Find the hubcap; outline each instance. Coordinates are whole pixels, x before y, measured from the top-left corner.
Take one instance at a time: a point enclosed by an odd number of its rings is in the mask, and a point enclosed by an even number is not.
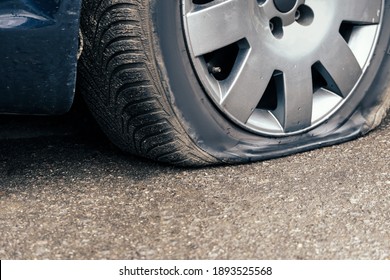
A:
[[[367,69],[377,41],[377,35],[381,25],[384,0],[344,0],[342,4],[337,0],[183,0],[183,21],[188,49],[195,71],[206,92],[222,113],[241,127],[255,133],[276,136],[282,136],[306,131],[325,121],[341,107],[354,94],[354,90]]]
[[[297,2],[297,0],[274,0],[275,7],[281,12],[284,13],[286,13],[292,10],[296,4]]]

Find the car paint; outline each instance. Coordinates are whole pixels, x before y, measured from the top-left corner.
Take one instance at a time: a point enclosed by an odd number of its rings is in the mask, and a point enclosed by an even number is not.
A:
[[[76,81],[77,55],[79,41],[78,36],[81,0],[0,0],[0,113],[47,114],[60,114],[68,111],[73,101]]]

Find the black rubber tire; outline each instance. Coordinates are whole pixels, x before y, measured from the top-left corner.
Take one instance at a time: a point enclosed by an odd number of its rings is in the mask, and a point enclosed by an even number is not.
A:
[[[277,157],[350,140],[366,133],[378,125],[385,116],[390,105],[390,48],[390,1],[385,2],[384,21],[378,44],[368,70],[355,90],[358,91],[328,121],[307,132],[287,137],[269,137],[256,135],[237,126],[224,117],[207,96],[196,77],[187,52],[180,17],[180,5],[178,0],[83,0],[82,8],[81,27],[84,37],[84,48],[79,65],[79,83],[83,94],[92,112],[105,132],[116,145],[125,151],[159,161],[182,165],[205,165],[219,163],[230,163],[247,162]]]

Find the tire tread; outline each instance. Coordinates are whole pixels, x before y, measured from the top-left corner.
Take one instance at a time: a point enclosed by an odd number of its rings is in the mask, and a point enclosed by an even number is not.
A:
[[[151,31],[146,27],[150,24],[144,20],[150,18],[149,1],[119,0],[98,1],[90,0],[83,0],[82,7],[81,27],[84,37],[84,50],[79,63],[79,82],[82,93],[93,114],[104,131],[115,144],[122,149],[133,154],[168,163],[180,165],[206,165],[216,163],[216,159],[200,149],[185,132],[173,110],[162,85],[154,55],[151,50]]]

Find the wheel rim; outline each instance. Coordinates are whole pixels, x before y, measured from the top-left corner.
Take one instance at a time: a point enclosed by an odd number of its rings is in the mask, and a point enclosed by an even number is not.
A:
[[[384,0],[345,0],[342,4],[337,0],[212,0],[182,0],[184,32],[190,57],[197,75],[206,92],[222,113],[235,123],[252,132],[266,135],[281,136],[304,132],[327,120],[353,95],[355,88],[366,71],[375,48],[383,16]]]

